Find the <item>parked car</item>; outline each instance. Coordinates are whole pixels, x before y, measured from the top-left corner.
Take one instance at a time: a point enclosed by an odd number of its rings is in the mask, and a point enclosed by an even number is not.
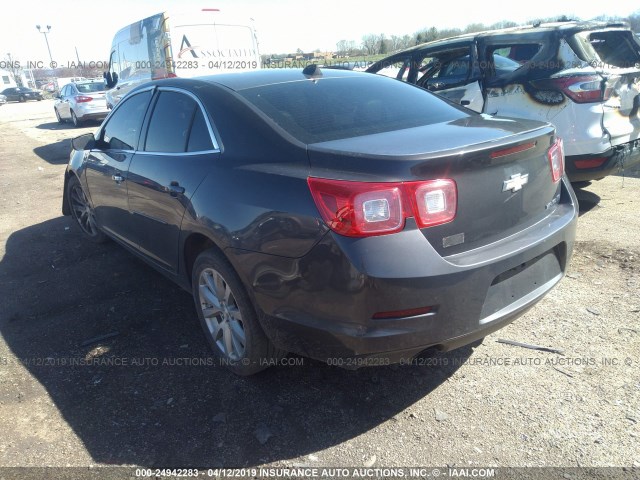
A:
[[[10,87],[3,90],[0,94],[4,95],[7,101],[25,102],[28,100],[35,100],[39,101],[43,100],[42,94],[40,91],[29,88],[23,87]]]
[[[560,136],[565,139],[566,166],[569,179],[574,182],[599,179],[622,168],[640,162],[640,119],[638,111],[640,88],[640,43],[631,30],[622,24],[597,22],[562,22],[464,35],[420,45],[392,55],[371,66],[367,72],[385,74],[418,85],[475,111],[495,115],[548,121],[554,124]]]
[[[563,172],[563,143],[549,123],[484,116],[454,105],[422,89],[384,77],[337,69],[325,70],[312,66],[301,71],[280,69],[151,82],[132,91],[115,108],[96,133],[76,137],[64,181],[63,213],[73,216],[87,237],[97,242],[112,237],[192,293],[202,327],[216,355],[236,373],[246,375],[262,370],[283,352],[293,352],[343,366],[381,365],[408,359],[430,347],[452,349],[474,341],[514,320],[539,300],[562,278],[573,250],[578,202]]]
[[[101,121],[108,115],[109,111],[107,108],[105,96],[106,85],[103,80],[95,81],[88,80],[75,83],[69,83],[63,87],[54,104],[54,112],[59,123],[63,123],[69,119],[75,127],[79,127],[84,121],[93,120]]]
[[[4,103],[8,103],[7,102],[6,96],[0,94],[0,106],[6,104]]]

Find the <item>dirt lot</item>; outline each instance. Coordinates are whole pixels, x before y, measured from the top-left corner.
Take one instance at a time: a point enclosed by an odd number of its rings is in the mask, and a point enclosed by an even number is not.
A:
[[[61,216],[62,181],[71,137],[97,127],[78,129],[55,123],[52,101],[0,106],[0,198],[3,204],[0,231],[0,466],[52,466],[133,465],[150,467],[323,466],[640,466],[640,175],[613,176],[578,191],[581,204],[577,243],[567,278],[528,314],[474,347],[435,356],[416,366],[397,366],[348,371],[305,359],[291,358],[293,366],[272,368],[253,378],[241,379],[219,367],[203,365],[209,357],[190,296],[113,243],[98,246],[84,241],[71,219]],[[526,349],[496,342],[500,338],[561,349],[563,354]],[[112,333],[100,342],[91,339]]]

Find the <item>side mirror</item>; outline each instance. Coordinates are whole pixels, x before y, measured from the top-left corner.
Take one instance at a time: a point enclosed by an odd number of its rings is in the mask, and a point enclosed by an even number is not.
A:
[[[109,88],[113,88],[113,87],[115,84],[112,77],[111,72],[107,71],[108,72],[103,72],[103,76],[105,80],[106,86]]]
[[[71,140],[72,148],[77,151],[89,150],[95,147],[96,142],[93,133],[87,133],[74,138]]]

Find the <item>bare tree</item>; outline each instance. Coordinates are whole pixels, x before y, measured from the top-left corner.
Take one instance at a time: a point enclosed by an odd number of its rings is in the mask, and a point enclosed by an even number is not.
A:
[[[629,24],[631,29],[635,32],[640,32],[640,10],[639,10],[628,16],[627,20]]]
[[[428,42],[433,41],[439,38],[439,34],[438,29],[434,26],[430,27],[425,33],[425,42]]]
[[[393,52],[400,50],[403,48],[402,43],[402,38],[396,35],[392,35],[390,39],[390,50]]]
[[[356,43],[354,40],[349,40],[347,44],[347,52],[350,56],[354,54],[357,48]]]
[[[502,29],[516,27],[518,24],[516,22],[510,21],[500,21],[495,23],[490,26],[490,29],[494,30],[495,29]]]
[[[348,55],[348,43],[350,43],[346,40],[341,40],[336,43],[337,50],[336,54],[337,53],[339,57],[344,57]]]
[[[368,55],[373,55],[377,54],[379,46],[380,40],[378,35],[372,34],[367,34],[362,37],[362,46]]]
[[[378,36],[379,41],[378,44],[378,49],[377,53],[381,54],[385,54],[388,53],[389,49],[389,40],[385,37],[384,33],[383,33]]]

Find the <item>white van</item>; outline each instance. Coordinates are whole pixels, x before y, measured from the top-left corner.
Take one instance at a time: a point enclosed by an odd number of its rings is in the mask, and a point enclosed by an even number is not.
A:
[[[136,22],[120,30],[114,37],[109,58],[109,71],[103,73],[109,90],[106,95],[108,108],[113,108],[123,96],[139,84],[152,80],[171,77],[192,77],[234,71],[254,70],[261,67],[257,38],[251,21],[235,19],[224,15],[217,9],[205,9],[196,12],[186,13],[163,12]]]

